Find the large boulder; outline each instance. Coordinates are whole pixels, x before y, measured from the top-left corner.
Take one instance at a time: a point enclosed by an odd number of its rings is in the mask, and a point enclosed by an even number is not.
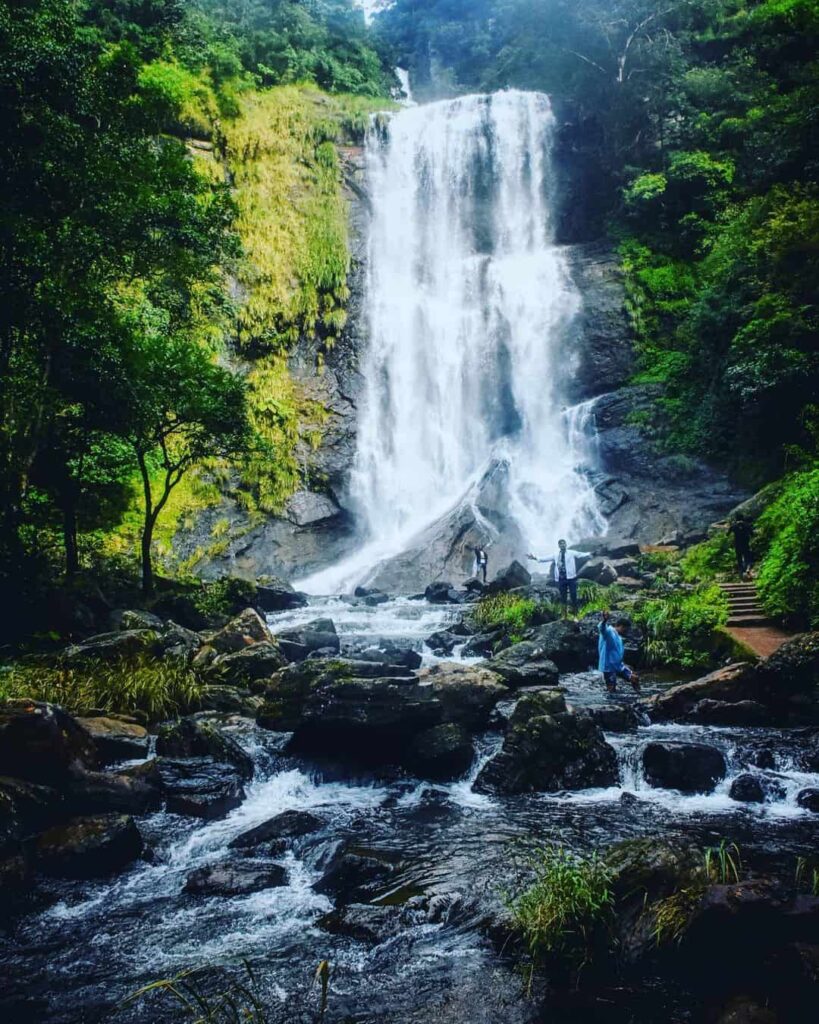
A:
[[[339,905],[369,901],[383,890],[397,867],[397,858],[393,852],[361,847],[342,845],[331,860],[322,877],[313,887],[317,892],[330,896]]]
[[[160,792],[150,779],[125,773],[113,774],[102,772],[72,773],[62,795],[63,806],[73,815],[101,814],[111,812],[141,815],[160,809],[162,801]]]
[[[321,651],[336,653],[340,652],[340,641],[334,624],[331,619],[317,619],[307,623],[303,626],[295,629],[283,631],[277,635],[277,640],[282,651],[289,660],[296,662],[305,660],[310,654]]]
[[[155,760],[152,770],[166,802],[167,810],[171,813],[211,820],[222,818],[241,804],[245,795],[241,777],[231,765],[208,758],[178,759],[160,757]]]
[[[297,838],[319,830],[323,825],[322,820],[307,811],[290,810],[279,814],[255,827],[240,834],[229,843],[230,849],[252,849],[264,844]]]
[[[253,644],[261,642],[273,643],[273,637],[266,623],[258,613],[253,608],[247,608],[208,638],[210,644],[218,653],[223,654],[235,651],[239,651]]]
[[[783,644],[777,651],[760,664],[758,671],[764,691],[763,699],[773,707],[784,707],[788,718],[793,721],[819,723],[819,631],[799,635]]]
[[[185,893],[210,896],[237,896],[286,885],[287,875],[284,867],[273,864],[256,864],[241,862],[205,866],[194,871],[188,876],[184,888]]]
[[[725,726],[758,726],[766,724],[769,718],[769,711],[761,702],[753,700],[743,700],[731,702],[710,699],[706,698],[695,704],[688,716],[691,721],[708,725]]]
[[[726,773],[726,760],[719,750],[707,744],[665,741],[649,743],[643,752],[642,761],[646,779],[654,787],[678,790],[685,793],[696,793],[711,792]]]
[[[515,559],[506,567],[498,572],[490,583],[487,589],[492,593],[511,590],[520,587],[528,586],[531,582],[531,575],[525,567]]]
[[[37,869],[45,874],[73,878],[91,878],[108,875],[123,869],[141,856],[143,849],[143,841],[133,819],[126,815],[109,814],[101,816],[78,818],[50,829],[36,838],[30,845]]]
[[[483,768],[474,787],[481,792],[514,793],[537,791],[554,791],[614,785],[618,778],[616,754],[590,716],[567,712],[562,693],[544,691],[524,695],[519,701],[510,719],[502,750]]]
[[[485,667],[498,674],[512,687],[519,687],[535,685],[557,685],[559,672],[554,662],[545,654],[543,646],[535,641],[522,641],[507,648],[485,663]]]
[[[700,701],[707,700],[734,703],[748,699],[756,693],[756,667],[749,663],[735,663],[719,669],[697,680],[676,686],[647,699],[643,705],[651,720],[657,722],[687,718]]]
[[[156,645],[157,655],[162,658],[173,659],[186,663],[190,662],[203,646],[204,642],[200,634],[188,628],[169,620],[164,626],[158,637]]]
[[[69,664],[92,661],[100,661],[111,662],[123,660],[131,660],[157,652],[158,634],[154,629],[131,629],[95,635],[78,644],[72,645],[65,649],[63,656]]]
[[[448,656],[452,654],[455,647],[464,644],[465,640],[463,636],[457,635],[447,630],[439,630],[432,634],[427,638],[426,643],[430,650],[435,654],[441,656]]]
[[[311,661],[298,666],[292,665],[277,673],[266,692],[266,703],[256,720],[265,727],[293,732],[289,749],[303,753],[334,754],[374,764],[403,764],[412,760],[407,748],[418,734],[444,723],[454,723],[469,731],[486,728],[493,707],[507,691],[499,677],[483,668],[444,663],[421,672],[417,678],[367,677],[353,675],[356,663]]]
[[[90,736],[95,746],[102,764],[109,764],[117,761],[147,757],[148,749],[148,733],[144,726],[125,716],[101,715],[96,717],[78,718],[77,721]]]
[[[541,652],[541,657],[552,661],[560,672],[574,672],[588,670],[597,659],[597,650],[596,641],[592,643],[581,628],[579,623],[568,620],[558,620],[532,629],[526,634],[525,639],[535,643]]]
[[[290,583],[280,577],[272,576],[267,576],[258,578],[256,588],[256,606],[264,612],[279,612],[307,606],[308,600],[306,596],[296,592]]]
[[[158,755],[179,759],[209,757],[232,765],[244,779],[252,778],[254,770],[253,760],[233,738],[216,728],[214,724],[206,719],[187,717],[160,727],[156,741],[156,751]]]
[[[616,567],[608,558],[591,558],[579,571],[577,576],[581,579],[591,581],[601,585],[609,585],[615,583],[618,578],[618,572]]]
[[[345,647],[345,656],[358,661],[368,661],[398,665],[410,670],[420,668],[423,660],[422,655],[415,649],[395,642],[386,638],[381,638],[374,642],[358,642]],[[464,637],[459,637],[462,642]]]
[[[445,604],[449,603],[456,604],[461,603],[462,597],[455,589],[452,583],[447,581],[438,581],[427,586],[424,592],[424,595],[427,601],[434,604]]]
[[[140,609],[116,609],[110,613],[109,619],[111,629],[117,631],[146,630],[161,631],[164,626],[163,620],[156,615],[148,611]]]
[[[217,656],[208,666],[208,677],[213,681],[232,686],[241,686],[270,677],[287,663],[277,641],[271,640],[254,643],[239,650]]]
[[[473,746],[469,735],[462,726],[451,722],[437,725],[418,734],[409,745],[404,762],[417,776],[435,781],[447,781],[460,777],[468,771],[473,759]]]
[[[765,799],[765,792],[759,777],[749,773],[745,773],[738,776],[733,780],[729,792],[731,799],[741,802],[754,803],[762,803]]]
[[[60,788],[65,782],[68,774],[79,769],[93,769],[99,761],[93,739],[75,720],[56,705],[21,699],[7,701],[0,705],[0,774],[23,778]]]

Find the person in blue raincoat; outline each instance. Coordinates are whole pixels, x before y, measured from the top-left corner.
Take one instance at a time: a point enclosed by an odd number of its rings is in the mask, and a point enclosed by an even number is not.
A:
[[[634,671],[624,664],[624,643],[622,638],[628,627],[628,620],[620,618],[611,625],[609,613],[604,610],[598,629],[599,670],[602,674],[607,691],[611,693],[615,692],[618,678],[624,679],[630,683],[634,690],[639,692],[639,677]]]

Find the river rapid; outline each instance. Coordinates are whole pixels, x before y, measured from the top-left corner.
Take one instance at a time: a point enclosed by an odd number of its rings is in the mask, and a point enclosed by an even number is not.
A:
[[[476,738],[474,763],[466,777],[447,785],[424,783],[405,774],[359,776],[337,764],[319,764],[281,754],[287,735],[263,731],[247,720],[234,719],[230,728],[257,765],[244,802],[223,820],[207,823],[158,812],[138,822],[153,852],[151,861],[106,882],[50,882],[42,907],[17,923],[3,941],[4,989],[0,1003],[5,1021],[62,1024],[111,1020],[142,1024],[178,1019],[170,1003],[150,997],[113,1012],[111,1007],[144,984],[202,964],[242,976],[241,959],[251,961],[271,1022],[314,1021],[321,995],[312,978],[322,959],[331,964],[326,1022],[418,1024],[423,1021],[517,1024],[541,1019],[517,967],[491,942],[486,926],[523,875],[527,850],[540,843],[557,843],[587,853],[628,837],[653,836],[703,846],[726,839],[739,845],[745,865],[792,878],[797,856],[817,847],[819,820],[795,805],[796,791],[819,784],[819,777],[798,770],[798,732],[762,728],[744,729],[665,725],[643,726],[635,733],[606,736],[619,753],[620,785],[608,789],[495,798],[472,792],[477,771],[500,746],[499,731]],[[239,834],[291,808],[310,811],[323,821],[320,830],[299,840],[277,862],[287,870],[287,885],[237,897],[203,897],[182,891],[191,871],[238,854],[227,846]],[[333,618],[344,646],[385,637],[410,643],[433,661],[422,640],[454,615],[447,609],[401,598],[375,608],[341,599],[314,599],[308,608],[269,617],[274,632],[323,615]],[[333,909],[333,900],[313,889],[333,854],[344,841],[377,854],[389,867],[389,876],[374,887],[370,899],[384,908],[377,934],[364,940],[327,932],[318,922]],[[639,751],[653,738],[705,739],[726,753],[728,777],[710,795],[688,796],[647,786],[639,767]],[[687,996],[647,982],[644,994],[629,1001],[628,1020],[697,1020],[696,1007]],[[632,701],[631,693],[604,699],[597,674],[592,671],[561,677],[570,704]],[[731,779],[744,770],[765,777],[769,802],[757,805],[738,804],[728,796]],[[674,680],[648,679],[644,692],[656,692]],[[548,1020],[581,1019],[555,1011]]]

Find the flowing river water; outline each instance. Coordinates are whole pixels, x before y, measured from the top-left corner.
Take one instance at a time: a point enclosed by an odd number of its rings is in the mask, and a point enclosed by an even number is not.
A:
[[[620,784],[610,789],[491,798],[471,789],[479,768],[500,746],[500,733],[476,738],[474,766],[464,778],[450,784],[430,784],[405,775],[359,776],[337,765],[318,764],[280,754],[287,736],[236,723],[236,738],[253,756],[257,771],[242,805],[221,821],[205,823],[160,812],[139,822],[154,852],[153,860],[108,881],[52,883],[50,904],[20,922],[5,945],[5,1021],[88,1022],[107,1019],[111,1004],[146,983],[195,965],[235,964],[242,957],[252,961],[272,1022],[314,1021],[320,995],[311,982],[318,963],[326,958],[332,967],[326,1021],[419,1024],[433,1017],[452,1024],[512,1024],[537,1019],[535,1005],[523,997],[523,980],[492,945],[479,925],[499,907],[517,878],[523,848],[553,841],[588,853],[627,837],[652,835],[705,846],[727,837],[754,866],[792,875],[796,857],[816,845],[819,823],[795,804],[795,791],[819,780],[799,768],[798,735],[784,730],[657,725],[607,737],[619,753]],[[235,898],[184,893],[186,877],[197,868],[239,854],[227,848],[235,836],[287,809],[311,810],[324,824],[275,860],[288,872],[286,885]],[[313,888],[337,847],[345,840],[375,852],[391,864],[389,879],[380,883],[373,898],[386,905],[384,931],[371,942],[328,933],[317,924],[334,904]],[[387,638],[409,643],[433,660],[422,639],[447,623],[451,610],[401,598],[375,608],[336,598],[314,600],[308,608],[270,618],[277,631],[319,616],[333,617],[344,646]],[[710,795],[688,796],[647,786],[639,766],[639,753],[646,743],[657,737],[705,739],[725,752],[729,776]],[[769,799],[761,805],[739,804],[728,796],[729,781],[743,770],[764,779]],[[561,677],[569,701],[577,706],[602,701],[598,676],[592,671]],[[112,1019],[147,1024],[176,1017],[149,1000],[117,1012]],[[669,1020],[691,1020],[685,999],[663,991],[661,1002]],[[643,1011],[633,1006],[633,1020],[655,1020],[658,1006],[656,992]],[[648,680],[647,693],[668,685],[670,681]],[[611,699],[629,703],[630,693]]]

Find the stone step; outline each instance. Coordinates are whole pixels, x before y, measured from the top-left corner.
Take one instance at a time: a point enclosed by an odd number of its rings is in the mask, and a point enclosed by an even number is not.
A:
[[[749,627],[772,626],[772,621],[763,614],[753,615],[744,615],[730,616],[727,622],[727,626],[732,627]]]

